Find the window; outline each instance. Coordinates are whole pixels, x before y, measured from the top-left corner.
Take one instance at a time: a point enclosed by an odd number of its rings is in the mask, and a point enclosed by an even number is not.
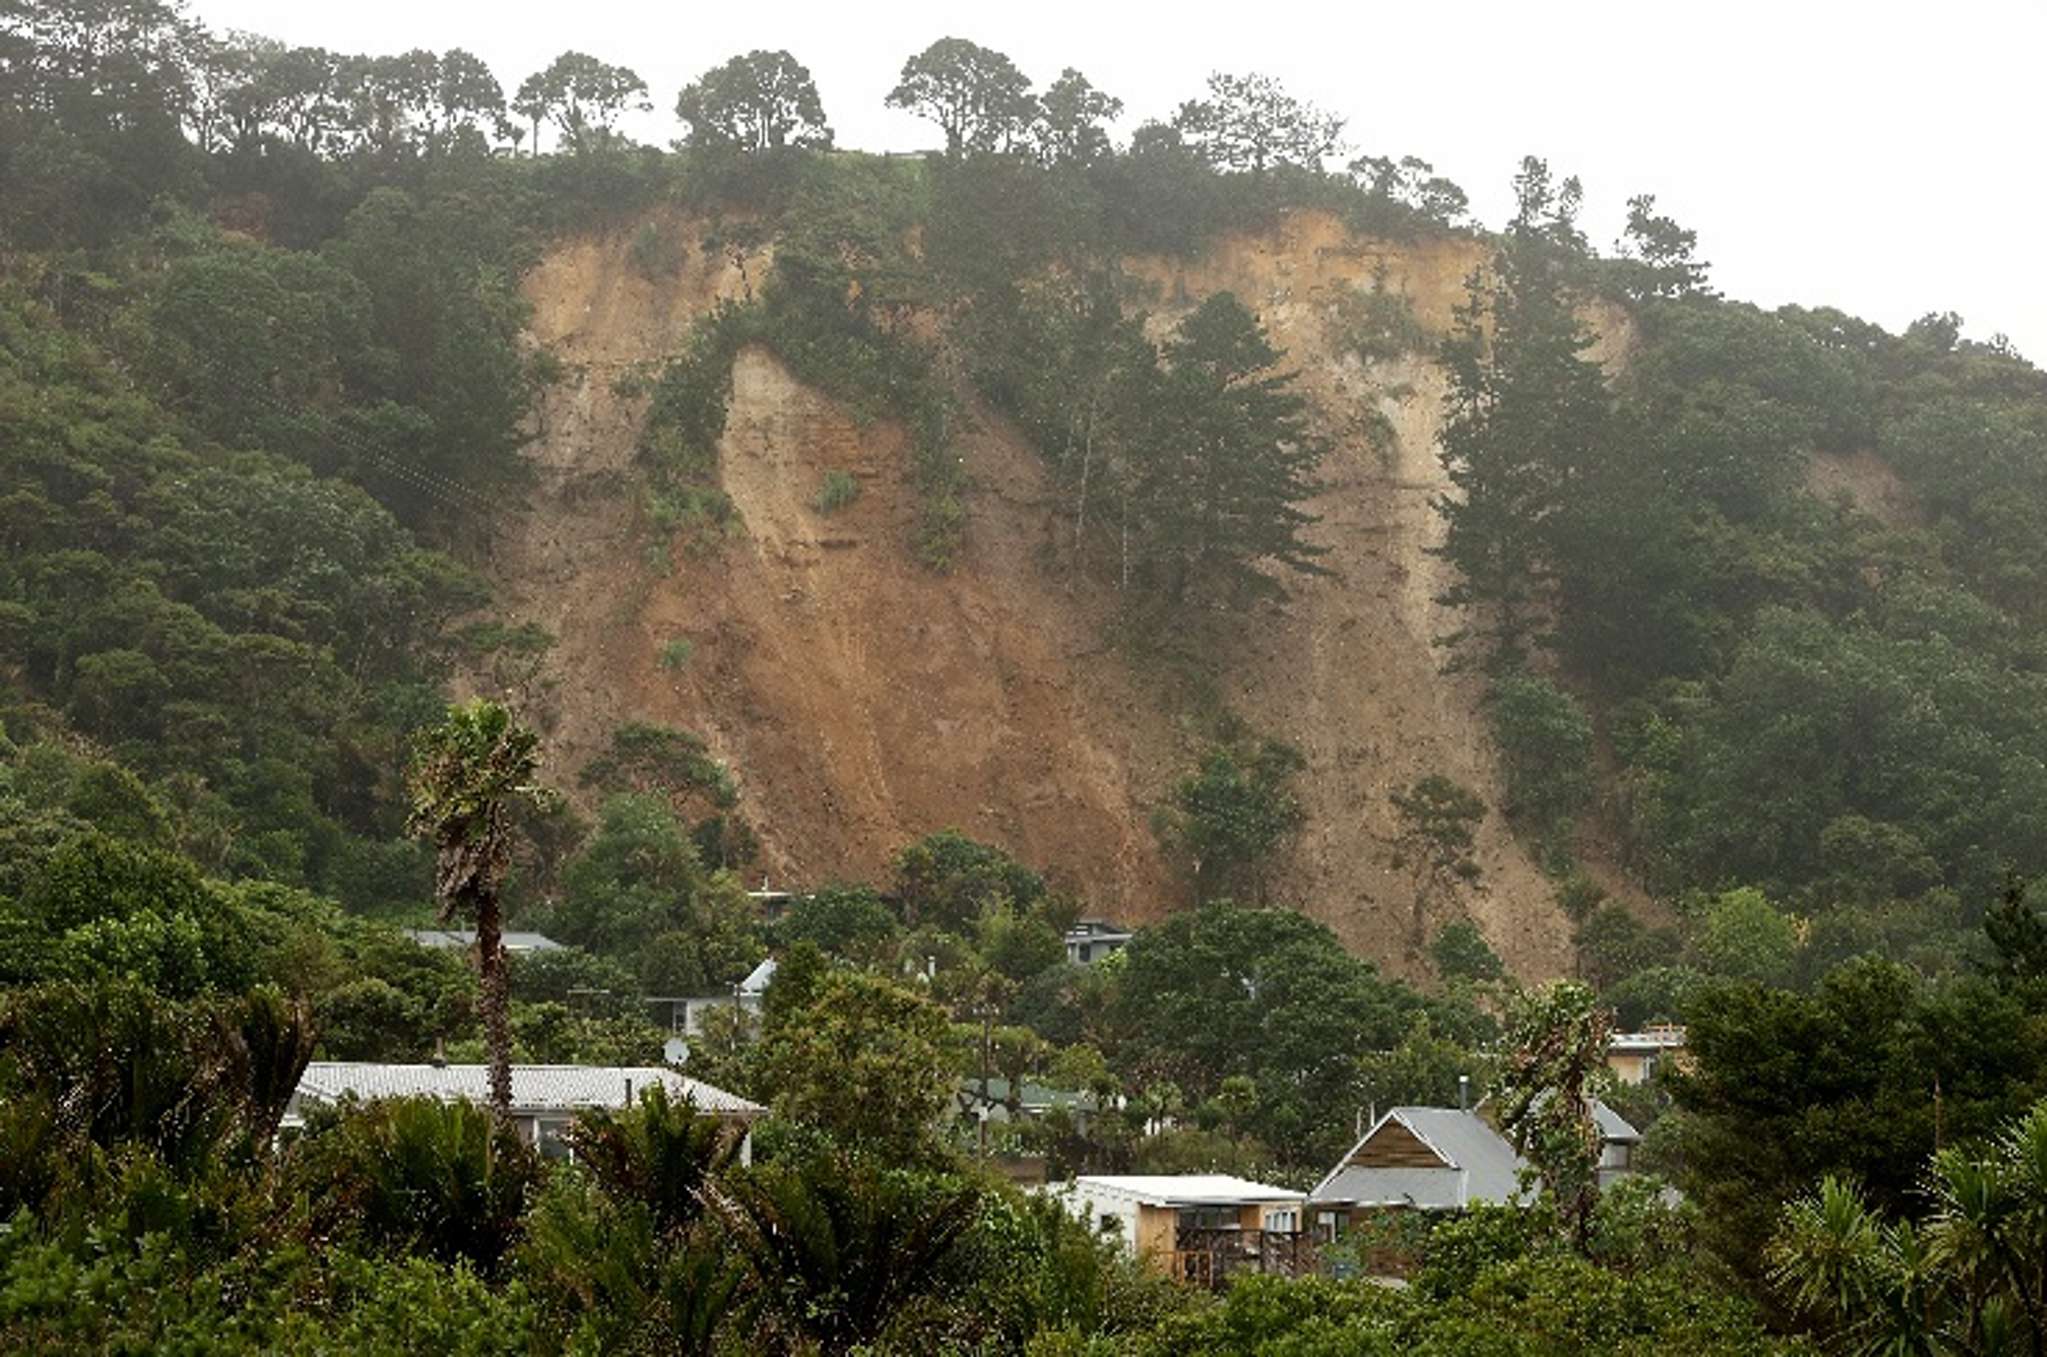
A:
[[[1324,1210],[1316,1213],[1316,1231],[1318,1239],[1324,1243],[1334,1243],[1340,1228],[1339,1212]]]
[[[1178,1213],[1178,1227],[1181,1231],[1234,1229],[1239,1226],[1238,1209],[1232,1206],[1201,1206],[1180,1209]]]
[[[1268,1209],[1263,1216],[1263,1227],[1267,1232],[1284,1233],[1297,1233],[1299,1228],[1299,1217],[1297,1209]]]
[[[1114,1214],[1101,1214],[1098,1220],[1098,1229],[1100,1233],[1105,1234],[1120,1233],[1120,1220]]]

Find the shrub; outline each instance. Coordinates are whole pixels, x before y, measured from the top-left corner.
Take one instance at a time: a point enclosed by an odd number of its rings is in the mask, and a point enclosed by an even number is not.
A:
[[[830,514],[850,504],[859,497],[861,488],[858,481],[850,474],[842,470],[834,469],[826,473],[813,503],[815,510],[822,514]]]
[[[1504,765],[1508,816],[1537,833],[1548,834],[1567,824],[1589,804],[1593,792],[1592,763],[1593,734],[1590,720],[1572,697],[1546,678],[1519,672],[1500,679],[1491,690],[1491,722]]]

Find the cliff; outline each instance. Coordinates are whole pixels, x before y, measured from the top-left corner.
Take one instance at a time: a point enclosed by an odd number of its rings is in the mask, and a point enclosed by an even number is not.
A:
[[[669,214],[656,226],[687,242],[676,266],[651,278],[630,259],[632,230],[562,244],[527,279],[533,338],[563,359],[568,375],[547,395],[533,455],[538,484],[497,549],[492,568],[506,612],[551,629],[549,739],[556,777],[570,778],[624,719],[650,720],[698,731],[741,776],[745,809],[763,833],[765,874],[779,883],[879,876],[895,846],[946,825],[1003,845],[1086,897],[1091,911],[1133,921],[1155,917],[1180,896],[1151,828],[1153,812],[1198,747],[1144,674],[1111,642],[1113,599],[1046,566],[1057,507],[1040,459],[997,414],[979,409],[960,450],[974,483],[965,556],[947,577],[924,572],[901,546],[916,503],[901,429],[858,421],[756,348],[738,356],[720,474],[745,523],[743,535],[661,551],[638,510],[632,452],[645,401],[623,377],[672,353],[696,316],[760,279],[768,261],[704,254],[697,224]],[[1338,439],[1315,510],[1334,576],[1301,582],[1285,610],[1260,610],[1224,667],[1224,700],[1261,730],[1294,743],[1309,760],[1299,785],[1310,820],[1273,893],[1329,924],[1353,948],[1399,971],[1413,971],[1407,879],[1384,864],[1390,789],[1441,771],[1498,802],[1498,780],[1473,678],[1444,676],[1435,640],[1455,625],[1434,600],[1445,584],[1430,499],[1443,485],[1434,443],[1444,376],[1424,357],[1364,364],[1340,342],[1339,304],[1347,292],[1376,286],[1403,294],[1423,328],[1444,331],[1483,247],[1457,238],[1409,245],[1355,238],[1328,216],[1300,213],[1269,234],[1225,238],[1197,259],[1133,259],[1130,271],[1152,284],[1161,328],[1215,290],[1231,290],[1258,312]],[[1485,887],[1471,911],[1510,966],[1526,978],[1559,972],[1568,962],[1567,928],[1539,871],[1494,815],[1479,836]],[[811,504],[825,471],[852,473],[863,493],[827,518]],[[686,663],[661,662],[673,641],[689,643]],[[1600,317],[1603,333],[1625,339],[1619,317]]]

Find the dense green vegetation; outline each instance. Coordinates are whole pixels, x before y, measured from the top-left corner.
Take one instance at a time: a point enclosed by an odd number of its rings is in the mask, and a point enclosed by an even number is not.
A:
[[[1896,335],[1833,311],[1762,311],[1713,295],[1691,233],[1636,198],[1620,254],[1600,258],[1577,227],[1580,187],[1531,158],[1503,233],[1468,224],[1463,193],[1414,157],[1338,159],[1342,124],[1259,75],[1230,75],[1118,145],[1119,101],[1070,68],[1042,91],[1003,54],[950,38],[908,58],[889,102],[932,120],[948,151],[916,160],[839,152],[810,75],[789,52],[735,54],[676,93],[680,150],[633,145],[620,120],[668,96],[599,57],[567,51],[513,91],[464,51],[369,58],[212,33],[155,0],[0,0],[0,1346],[39,1351],[552,1351],[1529,1353],[2016,1350],[2039,1346],[2047,887],[2047,375],[1937,314]],[[906,548],[940,571],[973,550],[959,437],[977,399],[1015,421],[1050,468],[1062,504],[1045,565],[1110,585],[1132,633],[1219,671],[1248,621],[1323,567],[1312,510],[1328,435],[1246,298],[1146,296],[1125,265],[1314,207],[1381,238],[1468,232],[1495,253],[1444,347],[1452,662],[1484,670],[1506,794],[1497,808],[1440,774],[1392,789],[1387,863],[1448,914],[1483,889],[1475,830],[1497,809],[1551,869],[1587,985],[1523,990],[1469,920],[1410,940],[1423,985],[1388,978],[1279,899],[1305,756],[1225,716],[1158,820],[1196,903],[1091,967],[1063,959],[1087,886],[946,829],[900,847],[885,881],[827,885],[768,920],[738,879],[758,852],[736,779],[690,732],[630,723],[581,772],[586,816],[547,793],[530,734],[500,706],[446,706],[458,668],[529,709],[549,636],[495,619],[478,571],[554,363],[527,344],[517,278],[556,231],[631,224],[634,267],[673,272],[681,245],[635,214],[661,201],[709,222],[705,250],[773,263],[653,375],[641,438],[648,538],[715,550],[739,525],[716,467],[735,354],[756,343],[863,417],[899,421],[922,508]],[[987,1158],[1027,1151],[1055,1171],[1229,1169],[1305,1183],[1349,1146],[1362,1108],[1454,1099],[1460,1074],[1486,1085],[1547,1188],[1538,1204],[1406,1231],[1412,1286],[1254,1279],[1212,1298],[1149,1281],[1090,1229],[1000,1183]],[[757,1018],[721,1009],[691,1045],[691,1071],[773,1106],[745,1167],[728,1132],[657,1095],[577,1125],[575,1165],[541,1161],[480,1108],[384,1102],[275,1132],[308,1058],[652,1062],[663,1041],[638,996],[721,994],[770,953],[781,967]],[[1687,1020],[1692,1064],[1611,1098],[1650,1132],[1642,1158],[1685,1193],[1592,1192],[1580,1106],[1608,1023]],[[448,919],[543,928],[569,947],[481,966],[402,936],[438,902]],[[1434,342],[1382,285],[1332,305],[1346,349],[1369,365]],[[1813,491],[1813,465],[1896,477],[1884,513]],[[1652,916],[1608,897],[1578,861],[1600,849],[1657,905]],[[1025,1080],[1086,1099],[1022,1120]],[[844,508],[859,483],[834,472],[816,504]],[[1596,315],[1618,358],[1592,361]]]

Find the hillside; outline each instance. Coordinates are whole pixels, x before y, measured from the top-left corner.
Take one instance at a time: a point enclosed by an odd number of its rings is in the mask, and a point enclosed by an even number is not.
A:
[[[1042,564],[1057,492],[1039,460],[1005,420],[982,405],[962,449],[973,484],[967,556],[945,577],[924,570],[901,549],[901,524],[916,512],[900,427],[859,422],[756,346],[740,353],[719,470],[746,532],[712,548],[675,546],[669,573],[647,566],[648,527],[636,511],[633,447],[645,400],[613,389],[622,370],[668,357],[696,318],[747,286],[733,262],[697,247],[703,225],[669,213],[658,224],[690,241],[674,270],[649,279],[630,257],[642,221],[557,244],[527,278],[534,340],[564,359],[569,375],[545,396],[532,455],[542,481],[493,549],[490,573],[503,612],[553,631],[549,741],[558,768],[579,770],[622,720],[654,721],[699,731],[741,777],[745,810],[763,834],[763,875],[781,884],[876,878],[895,846],[949,825],[1052,868],[1096,912],[1137,922],[1159,918],[1180,896],[1151,827],[1152,812],[1192,758],[1188,733],[1142,668],[1112,642],[1113,598]],[[1498,778],[1473,676],[1445,676],[1436,639],[1456,625],[1436,600],[1447,584],[1430,497],[1445,487],[1435,444],[1444,380],[1434,362],[1412,356],[1367,366],[1337,350],[1333,319],[1343,291],[1381,285],[1406,295],[1423,326],[1445,332],[1482,247],[1457,237],[1410,246],[1354,236],[1329,214],[1307,212],[1268,232],[1228,236],[1194,258],[1142,257],[1129,267],[1157,288],[1161,331],[1214,291],[1231,291],[1254,305],[1338,441],[1313,510],[1334,576],[1303,581],[1286,608],[1264,610],[1227,666],[1225,701],[1307,755],[1301,789],[1308,829],[1273,885],[1363,954],[1408,971],[1409,878],[1385,865],[1390,789],[1442,771],[1498,803]],[[1518,975],[1553,975],[1568,964],[1568,931],[1528,853],[1493,816],[1479,839],[1486,886],[1472,912]],[[825,517],[810,502],[829,469],[851,470],[864,491],[850,508]],[[692,647],[679,671],[661,664],[662,646],[679,637]],[[1393,432],[1383,452],[1364,431],[1375,415]]]

